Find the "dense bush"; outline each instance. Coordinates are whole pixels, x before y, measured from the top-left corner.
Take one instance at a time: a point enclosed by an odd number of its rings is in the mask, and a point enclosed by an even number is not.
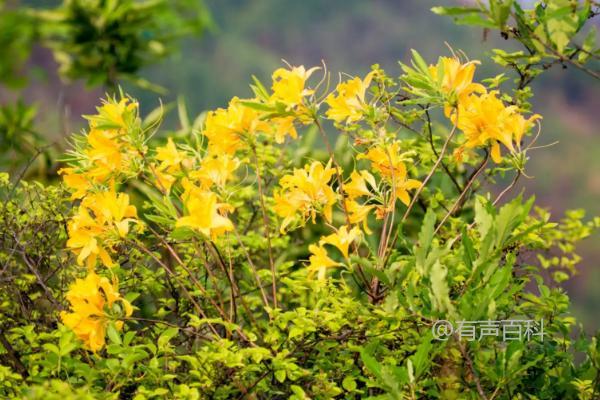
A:
[[[370,395],[448,397],[506,396],[534,388],[541,398],[572,397],[592,391],[598,360],[596,341],[572,341],[568,336],[574,324],[564,292],[548,284],[562,281],[575,271],[574,242],[588,235],[596,223],[582,223],[583,213],[574,212],[558,223],[519,196],[499,207],[515,180],[497,196],[473,194],[486,181],[511,172],[520,177],[539,132],[539,116],[524,117],[517,106],[504,103],[495,89],[472,82],[477,62],[444,57],[429,67],[417,53],[398,82],[376,67],[363,79],[356,77],[340,83],[332,93],[324,93],[324,80],[313,87],[308,82],[320,69],[282,68],[274,72],[271,91],[255,80],[253,99],[233,99],[227,109],[218,109],[191,123],[181,109],[185,135],[157,146],[151,138],[157,131],[158,118],[140,119],[136,102],[126,97],[106,100],[89,119],[89,129],[74,138],[67,166],[59,172],[71,194],[72,209],[59,190],[22,183],[12,187],[4,177],[6,200],[2,207],[4,261],[3,320],[2,337],[10,370],[5,367],[4,394],[35,394],[37,389],[21,390],[21,383],[44,385],[43,392],[64,390],[58,379],[98,395],[126,398],[179,397],[322,397]],[[461,340],[436,341],[431,328],[436,320],[506,320],[514,317],[547,321],[544,339],[506,343],[492,337],[466,344]],[[335,147],[320,155],[311,151],[318,134],[327,142],[322,116],[333,121],[339,133]],[[448,117],[448,124],[432,126],[430,117],[437,107]],[[569,348],[589,351],[585,362],[575,366]],[[313,125],[300,139],[295,126]],[[76,256],[56,251],[65,246]]]
[[[477,62],[456,51],[430,65],[414,50],[410,65],[401,64],[401,77],[391,77],[376,64],[365,77],[345,77],[335,84],[325,67],[286,66],[275,71],[268,86],[254,78],[252,99],[233,98],[227,106],[191,119],[182,101],[179,105],[180,131],[161,130],[162,108],[141,117],[137,101],[121,93],[105,98],[83,132],[73,136],[61,170],[62,185],[43,185],[0,174],[0,396],[8,398],[50,399],[351,398],[594,399],[600,392],[600,335],[586,337],[569,312],[569,298],[559,285],[576,273],[575,245],[600,225],[600,219],[587,220],[580,209],[557,219],[514,190],[519,179],[527,177],[527,160],[541,149],[542,116],[531,113],[529,85],[519,75],[511,88],[504,76],[476,80]],[[440,337],[439,322],[482,321],[488,322],[530,320],[537,328],[517,341],[490,334],[469,339],[466,330]]]

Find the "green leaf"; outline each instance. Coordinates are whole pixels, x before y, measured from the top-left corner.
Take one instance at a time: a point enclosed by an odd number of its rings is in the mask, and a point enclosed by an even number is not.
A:
[[[177,108],[179,120],[180,123],[182,128],[187,132],[190,128],[190,121],[188,115],[187,108],[183,96],[178,96],[177,101]]]
[[[277,370],[279,371],[275,371],[274,375],[275,375],[276,380],[282,383],[285,381],[286,377],[286,371],[284,370]]]
[[[372,356],[367,348],[362,348],[360,351],[360,356],[362,361],[369,372],[379,380],[383,380],[382,370],[381,366],[373,356]]]
[[[422,340],[418,347],[416,352],[411,358],[414,369],[415,378],[419,378],[425,371],[427,366],[431,363],[432,358],[430,353],[433,347],[432,340],[432,333],[430,329]]]
[[[432,208],[429,208],[424,218],[418,238],[418,242],[415,248],[415,253],[417,265],[422,274],[425,272],[425,264],[426,257],[431,247],[433,238],[434,228],[435,230],[436,215]]]
[[[342,382],[342,387],[346,390],[351,392],[356,390],[357,386],[355,379],[351,376],[349,375],[345,377]]]
[[[111,342],[115,344],[119,345],[123,344],[120,336],[113,323],[111,323],[110,325],[109,323],[107,330],[107,334]]]
[[[171,327],[162,332],[157,341],[158,348],[162,348],[174,337],[179,333],[179,329],[176,327]]]
[[[411,52],[414,66],[419,69],[421,73],[425,74],[426,76],[430,76],[427,64],[420,54],[415,50],[411,48]]]
[[[438,259],[432,266],[429,277],[431,282],[431,295],[434,308],[439,311],[444,312],[454,313],[454,307],[450,301],[449,294],[449,290],[446,279],[447,273],[447,268],[442,265]]]
[[[463,260],[470,271],[473,269],[473,263],[476,256],[473,244],[468,234],[466,227],[463,227],[462,232],[462,240],[463,250],[462,254],[463,256]]]
[[[585,63],[589,58],[591,54],[593,54],[596,46],[597,34],[597,30],[596,26],[592,26],[590,30],[586,36],[582,44],[580,52],[577,59],[581,63]]]
[[[449,7],[437,6],[430,8],[432,12],[438,15],[443,15],[452,16],[468,14],[477,13],[481,12],[480,8],[472,7]]]
[[[578,25],[578,17],[576,13],[576,9],[570,0],[554,0],[549,2],[544,14],[544,21],[548,37],[560,54],[564,51],[573,36],[577,33]]]
[[[241,101],[240,103],[245,106],[249,108],[255,109],[261,111],[273,112],[275,110],[273,106],[258,102],[248,101]]]

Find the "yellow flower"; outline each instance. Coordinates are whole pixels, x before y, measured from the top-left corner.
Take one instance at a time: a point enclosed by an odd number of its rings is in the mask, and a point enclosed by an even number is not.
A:
[[[233,224],[228,218],[220,214],[220,211],[230,209],[229,205],[217,202],[217,195],[212,192],[204,190],[192,184],[192,183],[184,179],[183,184],[185,191],[182,196],[188,215],[179,218],[176,223],[176,227],[190,227],[213,239],[226,232],[233,230]]]
[[[108,129],[127,129],[129,124],[135,119],[138,108],[138,102],[130,102],[129,98],[124,98],[117,102],[111,99],[104,101],[104,103],[101,107],[97,107],[98,114],[91,116],[85,116],[90,122],[91,128]]]
[[[233,177],[235,171],[240,164],[240,160],[227,154],[208,154],[206,158],[202,160],[200,168],[198,171],[194,171],[190,173],[190,177],[200,181],[202,187],[209,188],[214,184],[219,187],[223,187],[227,181]]]
[[[326,269],[336,267],[341,265],[340,263],[336,262],[329,257],[325,248],[321,245],[310,245],[309,250],[312,254],[309,258],[308,275],[310,279],[316,272],[320,282],[326,278]]]
[[[491,155],[494,162],[499,163],[502,159],[500,147],[501,142],[511,153],[515,152],[514,141],[520,148],[520,142],[526,130],[530,129],[534,121],[540,118],[539,114],[526,119],[521,116],[515,106],[505,106],[501,99],[497,97],[498,92],[494,91],[480,95],[471,95],[466,100],[459,104],[458,111],[451,114],[450,118],[464,134],[466,139],[465,148],[481,147],[491,145]]]
[[[75,168],[67,167],[68,168],[63,168],[58,171],[58,175],[63,175],[63,181],[68,188],[73,192],[71,196],[71,200],[79,199],[85,196],[92,187],[90,180],[84,173],[77,173]]]
[[[110,267],[113,263],[112,259],[104,247],[99,244],[100,237],[103,236],[106,230],[105,226],[96,222],[91,216],[87,208],[80,206],[77,213],[71,219],[68,224],[68,234],[69,238],[66,244],[77,256],[77,263],[82,266],[85,261],[88,269],[93,269],[99,256],[104,264]]]
[[[107,192],[90,194],[83,199],[76,214],[72,217],[68,224],[68,237],[67,246],[78,256],[77,261],[80,266],[85,262],[90,269],[94,267],[98,256],[107,267],[113,266],[113,262],[107,250],[111,248],[118,238],[124,238],[129,231],[129,223],[136,220],[136,207],[129,204],[129,196],[125,194],[118,194],[113,190]]]
[[[245,106],[239,98],[235,97],[230,101],[227,109],[218,109],[207,114],[203,134],[207,137],[209,152],[216,154],[224,153],[232,155],[243,145],[242,138],[246,135],[252,135],[258,132],[262,132],[267,133],[271,132],[271,126],[265,121],[261,120],[261,114],[256,110],[250,107]]]
[[[462,102],[471,94],[475,92],[482,93],[486,92],[485,87],[480,84],[472,83],[476,67],[480,62],[475,60],[462,64],[457,57],[440,57],[440,62],[435,66],[429,66],[429,71],[434,80],[438,80],[438,76],[442,75],[441,91],[449,97],[449,103],[446,109],[447,115],[452,107],[449,106],[454,106]]]
[[[169,193],[172,186],[175,181],[176,181],[176,177],[166,172],[163,172],[155,166],[152,166],[153,171],[156,184],[156,187],[165,193]]]
[[[178,151],[171,137],[169,137],[166,145],[161,147],[156,148],[156,159],[161,162],[160,166],[160,170],[166,170],[170,173],[174,173],[180,171],[180,165],[186,158],[184,153]]]
[[[392,175],[399,176],[406,176],[406,168],[400,152],[400,142],[393,142],[392,144],[380,145],[370,148],[366,154],[359,154],[357,158],[360,159],[367,159],[371,162],[372,168],[383,177],[392,179]]]
[[[406,177],[398,177],[395,182],[394,186],[396,190],[396,197],[403,203],[407,206],[409,205],[411,200],[408,191],[414,189],[421,187],[421,182],[417,180],[411,179],[406,179]]]
[[[340,83],[336,88],[337,96],[332,93],[328,95],[326,101],[330,108],[326,112],[327,117],[339,123],[344,121],[348,123],[359,121],[362,117],[366,106],[365,99],[366,92],[375,73],[373,70],[363,80],[357,77],[345,82]]]
[[[113,190],[111,190],[86,197],[82,202],[82,206],[87,207],[94,211],[97,220],[108,225],[113,225],[116,229],[120,237],[125,237],[129,230],[129,223],[133,221],[137,218],[137,211],[135,206],[129,204],[129,196],[124,193],[117,193]]]
[[[292,175],[286,175],[280,179],[280,184],[282,190],[274,194],[275,205],[274,210],[279,216],[284,217],[281,228],[282,232],[295,218],[297,213],[300,213],[303,221],[310,217],[314,223],[317,212],[321,212],[327,221],[331,223],[332,215],[332,207],[336,200],[336,196],[333,190],[329,185],[332,176],[336,173],[334,168],[331,168],[331,161],[324,167],[320,162],[316,161],[309,165],[305,165],[304,169],[295,169]]]
[[[357,202],[353,200],[345,200],[345,208],[349,215],[349,219],[351,224],[358,224],[362,223],[364,232],[371,235],[371,231],[368,226],[368,216],[371,211],[375,206],[373,205],[362,205]]]
[[[536,120],[542,119],[542,116],[538,114],[534,114],[527,119],[523,117],[521,113],[514,113],[506,122],[506,128],[513,133],[513,139],[516,145],[520,150],[523,137],[531,128]]]
[[[295,120],[295,116],[288,116],[275,118],[272,121],[275,127],[274,131],[275,137],[275,141],[280,144],[285,141],[285,136],[288,135],[294,139],[298,137],[297,131],[294,125]]]
[[[118,286],[116,281],[111,284],[107,278],[98,276],[92,271],[83,279],[76,279],[65,296],[70,304],[71,312],[61,311],[61,321],[73,331],[89,350],[97,352],[104,346],[106,329],[110,321],[119,316],[113,316],[115,303],[120,302],[122,307],[121,316],[128,317],[132,315],[133,309],[129,302],[121,297],[118,291]],[[119,330],[123,329],[123,321],[116,321],[114,326]]]
[[[372,188],[376,188],[377,186],[375,179],[368,171],[364,170],[359,172],[357,171],[352,171],[349,182],[344,184],[344,190],[350,199],[354,199],[361,196],[365,195],[367,196],[372,194],[367,186],[367,182]]]
[[[313,94],[313,90],[307,89],[304,87],[306,82],[313,72],[319,69],[319,67],[313,67],[306,71],[304,66],[300,66],[298,67],[293,67],[290,69],[279,68],[273,73],[272,78],[273,82],[272,87],[273,92],[271,96],[271,101],[280,102],[286,105],[288,109],[293,107],[302,103],[303,97]]]
[[[359,228],[354,227],[348,231],[348,226],[342,226],[337,232],[332,234],[325,237],[320,240],[320,244],[330,244],[338,248],[345,258],[348,258],[348,251],[350,244],[361,236],[361,232]]]
[[[89,147],[85,152],[86,156],[93,166],[89,173],[94,178],[100,181],[104,180],[108,175],[114,172],[120,171],[127,168],[127,166],[121,152],[123,146],[115,139],[116,133],[106,130],[92,129],[87,136],[87,140]]]
[[[396,193],[396,197],[406,205],[410,204],[410,198],[408,191],[419,187],[421,183],[413,179],[408,179],[406,167],[399,149],[399,142],[395,142],[390,145],[380,145],[372,148],[365,154],[361,154],[357,157],[361,159],[365,158],[371,161],[372,168],[376,171],[385,179],[389,186],[395,188]]]

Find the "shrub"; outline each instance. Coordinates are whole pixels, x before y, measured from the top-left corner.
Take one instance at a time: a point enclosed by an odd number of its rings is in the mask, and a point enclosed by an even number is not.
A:
[[[395,80],[377,66],[365,77],[350,77],[328,92],[329,75],[321,68],[288,67],[275,70],[270,90],[255,78],[252,99],[233,98],[229,105],[190,122],[184,107],[180,111],[183,135],[164,135],[159,129],[159,110],[142,120],[135,100],[125,96],[105,99],[95,115],[87,116],[89,128],[75,137],[61,174],[69,198],[57,187],[2,180],[3,284],[2,296],[3,396],[35,398],[56,394],[73,398],[342,398],[512,398],[518,393],[536,393],[537,398],[591,398],[598,389],[598,338],[570,338],[576,321],[568,314],[569,298],[556,284],[576,273],[574,244],[598,226],[599,220],[583,222],[584,212],[571,212],[558,222],[521,195],[510,197],[540,134],[540,115],[525,115],[528,107],[507,103],[507,94],[473,80],[477,63],[451,55],[430,66],[414,51],[411,65],[402,65],[403,75]],[[439,321],[503,321],[518,319],[537,324],[526,339],[507,341],[490,334],[469,341],[464,329],[440,340]],[[510,183],[494,197],[485,183],[511,175]],[[574,350],[585,352],[584,362],[575,363]],[[314,143],[319,136],[327,146],[325,151]]]

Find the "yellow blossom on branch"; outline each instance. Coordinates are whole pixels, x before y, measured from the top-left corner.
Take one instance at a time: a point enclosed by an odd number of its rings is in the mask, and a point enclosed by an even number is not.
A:
[[[350,199],[354,199],[361,196],[366,196],[371,195],[371,190],[368,188],[367,183],[373,188],[376,188],[377,186],[375,179],[372,174],[365,170],[360,171],[356,171],[356,170],[351,172],[350,181],[344,184],[344,190]]]
[[[391,188],[395,189],[395,196],[407,206],[410,202],[410,196],[408,191],[419,187],[421,183],[420,181],[408,178],[406,166],[404,161],[405,159],[403,155],[400,151],[400,142],[394,142],[391,144],[384,144],[376,146],[368,150],[366,154],[361,154],[356,158],[361,159],[368,159],[371,163],[373,169],[381,175]]]
[[[345,208],[348,213],[349,219],[351,224],[363,224],[363,229],[365,233],[370,234],[372,233],[368,226],[368,216],[375,206],[373,205],[367,205],[361,204],[354,200],[345,199]]]
[[[186,160],[186,154],[178,150],[176,146],[171,137],[169,137],[166,145],[161,147],[156,147],[156,160],[160,161],[160,170],[165,170],[171,173],[179,171],[181,163]]]
[[[337,230],[339,231],[322,238],[319,243],[322,244],[329,244],[334,246],[339,249],[345,258],[348,258],[348,251],[350,244],[361,237],[362,233],[358,227],[354,227],[349,230],[347,226],[343,226]]]
[[[63,181],[66,186],[73,192],[71,196],[71,200],[79,199],[85,196],[88,192],[93,186],[92,179],[87,174],[83,173],[77,173],[77,169],[72,167],[66,167],[68,168],[63,168],[58,171],[58,174],[63,176]]]
[[[331,223],[332,215],[332,207],[335,203],[337,198],[335,193],[329,184],[332,177],[335,173],[335,169],[331,167],[331,161],[325,166],[316,160],[313,164],[307,165],[302,169],[295,169],[293,174],[282,177],[280,181],[281,190],[274,193],[275,207],[275,212],[284,219],[281,226],[282,231],[299,216],[303,222],[310,218],[315,221],[317,213],[322,213],[327,221]]]
[[[535,114],[527,120],[519,113],[516,106],[505,106],[502,100],[498,98],[498,92],[494,91],[480,95],[471,95],[466,100],[459,104],[458,110],[450,115],[451,119],[464,134],[466,141],[463,145],[467,148],[483,147],[489,145],[491,146],[491,155],[494,162],[499,163],[502,159],[500,144],[504,145],[511,153],[515,153],[515,143],[519,147],[524,134],[540,116]]]
[[[467,62],[463,64],[457,57],[440,57],[437,65],[433,65],[429,66],[429,71],[434,81],[438,80],[440,76],[442,77],[441,84],[441,89],[444,94],[448,96],[448,104],[445,109],[448,115],[452,107],[462,102],[471,94],[475,92],[480,93],[485,93],[486,89],[483,85],[473,82],[474,75],[476,67],[480,62],[475,60]]]
[[[185,191],[182,195],[182,199],[185,205],[187,213],[176,221],[176,227],[188,227],[198,231],[210,238],[214,239],[228,231],[233,230],[233,223],[226,217],[220,213],[232,209],[228,204],[218,203],[217,195],[214,193],[196,186],[184,178],[183,183]]]
[[[261,119],[262,115],[259,111],[254,108],[244,105],[241,99],[234,97],[230,102],[227,109],[220,108],[214,111],[209,112],[206,118],[203,134],[207,137],[209,152],[217,154],[223,153],[232,155],[243,146],[243,142],[244,136],[252,136],[259,132],[267,133],[271,132],[271,127],[268,122]]]
[[[114,190],[106,192],[93,193],[86,196],[82,201],[77,212],[68,223],[68,237],[67,245],[77,256],[77,263],[83,265],[85,261],[89,269],[93,268],[99,256],[104,265],[110,267],[114,264],[108,252],[118,240],[125,237],[129,231],[129,223],[137,221],[136,207],[129,204],[129,195],[122,193],[117,194]]]
[[[330,93],[326,99],[329,108],[326,112],[327,117],[339,123],[343,122],[348,123],[358,122],[362,117],[367,106],[365,99],[366,92],[371,82],[375,72],[371,71],[363,80],[357,77],[339,84],[336,89],[337,95]]]
[[[299,66],[289,68],[291,69],[280,68],[275,71],[272,76],[273,83],[272,88],[273,92],[270,101],[283,103],[289,109],[301,104],[304,97],[312,94],[313,90],[305,88],[306,80],[320,67],[314,67],[306,70],[304,66]]]
[[[190,172],[190,177],[200,182],[202,187],[209,188],[213,185],[220,187],[224,187],[227,182],[232,179],[236,170],[240,164],[240,160],[227,154],[213,154],[209,153],[201,162],[199,170]]]
[[[99,276],[93,272],[89,272],[84,279],[77,279],[70,287],[65,296],[70,305],[70,311],[61,311],[61,320],[68,327],[84,342],[85,347],[94,352],[99,351],[105,344],[105,334],[107,327],[111,320],[115,320],[114,325],[118,331],[123,328],[123,321],[116,320],[120,317],[128,317],[132,315],[133,309],[129,302],[120,296],[117,281],[111,283],[107,278]],[[121,305],[120,311],[117,315],[115,308],[117,304]]]
[[[316,274],[319,281],[325,280],[326,276],[327,269],[337,267],[341,265],[341,264],[331,259],[328,255],[326,249],[321,245],[309,245],[309,251],[313,254],[309,257],[308,274],[309,278],[311,278]]]

